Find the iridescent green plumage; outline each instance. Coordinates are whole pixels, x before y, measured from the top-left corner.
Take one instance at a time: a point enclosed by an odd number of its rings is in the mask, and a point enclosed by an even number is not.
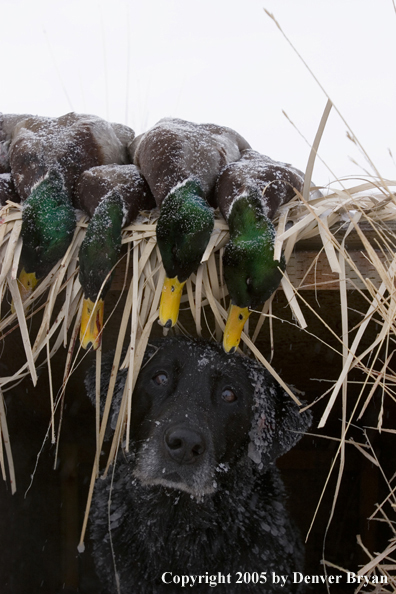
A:
[[[114,190],[108,193],[97,206],[87,228],[86,234],[80,248],[79,255],[80,270],[79,279],[82,286],[84,295],[80,333],[80,340],[82,347],[87,348],[90,344],[95,350],[100,346],[103,327],[104,305],[104,297],[110,287],[114,268],[119,258],[121,247],[121,233],[124,216],[124,202],[118,191]]]
[[[157,240],[166,273],[168,278],[177,277],[180,282],[185,281],[198,267],[211,235],[214,225],[214,217],[213,212],[204,198],[203,193],[198,183],[193,180],[188,180],[170,192],[161,205],[161,213],[157,225]]]
[[[285,270],[284,257],[279,261],[274,261],[274,252],[275,230],[273,224],[266,215],[258,192],[253,191],[235,200],[229,215],[228,221],[230,232],[230,240],[225,249],[223,261],[225,279],[232,302],[242,308],[247,307],[256,307],[262,305],[278,287],[282,277],[281,270]]]
[[[102,284],[105,283],[102,293],[102,299],[111,285],[111,272],[119,258],[121,247],[121,233],[124,214],[122,198],[117,191],[111,191],[98,205],[89,223],[85,237],[79,252],[80,272],[79,277],[85,297],[95,301],[99,294]]]
[[[28,273],[35,273],[37,278],[43,278],[64,255],[72,239],[76,224],[75,212],[69,195],[64,186],[62,174],[56,169],[52,169],[33,189],[23,206],[21,235],[23,240],[23,244],[20,262],[23,269]]]

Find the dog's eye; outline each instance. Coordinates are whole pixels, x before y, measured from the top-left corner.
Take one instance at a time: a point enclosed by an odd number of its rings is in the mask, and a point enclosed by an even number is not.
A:
[[[153,381],[158,385],[166,385],[168,382],[168,377],[166,373],[165,372],[161,372],[159,373],[153,377]]]
[[[230,403],[234,402],[237,400],[237,396],[235,394],[231,389],[227,388],[225,388],[222,392],[222,398],[225,402]]]

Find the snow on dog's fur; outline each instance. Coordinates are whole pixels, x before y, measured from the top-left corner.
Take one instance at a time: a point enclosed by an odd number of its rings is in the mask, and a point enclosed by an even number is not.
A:
[[[111,471],[107,480],[97,482],[91,514],[91,534],[97,572],[107,594],[119,591],[123,594],[158,594],[182,591],[174,576],[202,576],[194,585],[194,592],[213,592],[207,576],[221,574],[229,577],[226,584],[216,586],[223,593],[279,592],[288,593],[300,591],[291,582],[283,586],[272,584],[271,572],[284,575],[303,570],[303,550],[299,536],[286,513],[284,488],[274,463],[276,458],[290,449],[310,425],[310,413],[301,413],[291,399],[259,364],[239,355],[226,356],[218,344],[180,338],[162,339],[149,347],[133,394],[131,453],[119,453],[112,483]],[[110,428],[114,430],[126,375],[121,371],[117,379]],[[109,383],[111,359],[105,359],[102,368],[103,400]],[[247,575],[257,571],[261,583],[237,583],[239,572]],[[95,400],[95,373],[93,369],[87,375],[86,384],[91,400]]]

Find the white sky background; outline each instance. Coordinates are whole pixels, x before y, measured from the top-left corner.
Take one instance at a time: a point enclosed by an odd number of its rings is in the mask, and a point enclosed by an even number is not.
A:
[[[327,98],[264,9],[273,13],[285,33],[315,74],[383,176],[396,179],[396,165],[389,154],[391,148],[396,160],[396,117],[395,51],[396,15],[392,0],[128,0],[0,0],[2,19],[0,39],[1,68],[0,111],[7,113],[30,113],[44,115],[60,115],[71,110],[93,114],[128,124],[139,134],[164,116],[174,116],[197,122],[210,122],[230,126],[242,134],[255,149],[276,159],[289,162],[305,171],[310,148],[283,114],[283,109],[309,142],[313,142]],[[368,169],[368,165],[361,153],[346,136],[346,126],[333,109],[326,127],[319,153],[336,176],[359,175],[364,171],[350,161],[350,156]],[[334,176],[318,161],[313,172],[316,183],[327,184]]]

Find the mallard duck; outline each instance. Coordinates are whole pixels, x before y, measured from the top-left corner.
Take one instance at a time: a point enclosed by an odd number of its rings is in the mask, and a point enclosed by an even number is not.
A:
[[[24,204],[22,216],[23,220],[21,232],[23,243],[20,265],[19,285],[23,299],[27,296],[41,277],[45,275],[65,253],[72,238],[76,220],[72,200],[72,193],[77,180],[83,171],[91,167],[108,163],[128,163],[128,145],[134,137],[133,131],[125,126],[109,123],[95,116],[70,113],[58,118],[27,116],[3,115],[0,121],[2,132],[3,161],[8,162],[16,189]],[[8,145],[8,153],[4,159],[4,148]]]
[[[91,217],[84,240],[79,251],[80,272],[79,277],[84,293],[84,300],[80,336],[81,345],[86,348],[91,344],[95,350],[100,344],[103,324],[104,298],[111,284],[111,272],[119,258],[121,247],[121,228],[133,221],[140,211],[153,208],[155,203],[147,183],[135,165],[109,165],[91,168],[81,175],[76,187],[75,198],[75,205],[84,211]]]
[[[23,301],[30,294],[40,279],[45,277],[51,269],[64,255],[72,239],[76,223],[75,212],[69,194],[66,189],[63,176],[59,169],[52,167],[40,182],[32,188],[29,198],[25,201],[23,206],[21,235],[23,239],[20,261],[19,287]]]
[[[197,124],[178,119],[167,118],[161,120],[146,133],[136,138],[132,145],[135,164],[139,167],[148,183],[158,206],[160,206],[160,215],[157,225],[157,240],[166,274],[166,278],[162,291],[159,316],[161,324],[168,328],[176,324],[183,287],[189,276],[196,271],[209,240],[214,226],[213,206],[213,192],[216,180],[222,168],[229,163],[240,158],[241,151],[249,147],[248,143],[236,132],[229,128],[208,124]]]
[[[230,238],[225,248],[223,260],[224,277],[231,299],[231,303],[223,339],[224,350],[229,353],[234,352],[238,346],[243,328],[252,308],[260,307],[279,286],[285,266],[283,255],[280,261],[274,261],[274,250],[275,230],[271,220],[279,207],[292,199],[295,195],[295,190],[302,192],[304,177],[301,172],[287,164],[275,161],[252,150],[245,150],[240,160],[225,167],[217,181],[215,193],[218,206],[229,226]]]

